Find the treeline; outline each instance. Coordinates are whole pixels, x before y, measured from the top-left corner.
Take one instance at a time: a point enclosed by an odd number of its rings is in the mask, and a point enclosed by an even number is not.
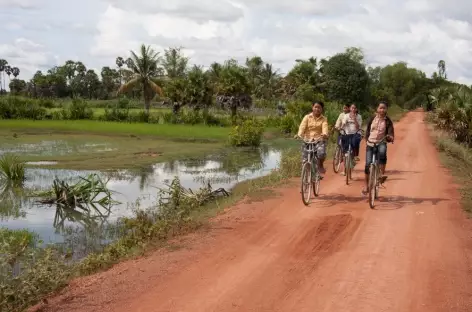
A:
[[[435,89],[447,81],[445,61],[439,61],[437,71],[430,77],[420,70],[409,67],[403,61],[383,67],[369,67],[365,62],[361,48],[347,48],[344,52],[322,59],[314,57],[296,60],[294,66],[287,74],[283,75],[271,65],[258,56],[247,58],[245,64],[240,64],[234,60],[229,60],[223,63],[213,63],[206,70],[201,66],[189,66],[189,61],[180,48],[167,48],[162,55],[149,47],[142,45],[138,52],[131,51],[130,58],[117,57],[115,68],[104,66],[98,75],[93,69],[87,69],[82,62],[69,60],[64,65],[54,67],[45,72],[38,71],[29,82],[14,78],[9,85],[12,94],[36,98],[77,98],[105,100],[123,96],[134,99],[143,99],[147,110],[153,100],[173,107],[176,113],[183,105],[199,109],[215,105],[229,109],[234,116],[239,107],[250,108],[255,100],[261,105],[274,108],[281,102],[285,103],[293,100],[310,101],[317,99],[342,103],[356,103],[362,108],[373,105],[379,100],[385,100],[405,108],[409,108],[428,103],[430,90]]]

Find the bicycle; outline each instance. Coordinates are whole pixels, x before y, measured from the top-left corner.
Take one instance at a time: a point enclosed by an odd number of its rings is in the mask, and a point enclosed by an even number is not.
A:
[[[369,141],[367,142],[373,144],[372,157],[372,161],[370,165],[370,171],[368,184],[369,200],[369,205],[372,210],[375,206],[375,201],[378,197],[379,190],[380,186],[383,182],[380,181],[380,169],[378,161],[378,146],[386,141],[386,135],[380,142],[376,143]]]
[[[349,185],[349,180],[352,180],[352,170],[355,166],[353,154],[352,145],[351,143],[354,136],[357,134],[361,134],[361,138],[363,135],[362,131],[360,128],[356,133],[356,134],[350,134],[351,138],[349,138],[348,146],[348,150],[344,153],[344,171],[346,179],[346,185]],[[341,138],[341,142],[343,141],[343,137],[347,135],[344,130],[340,130]]]
[[[307,151],[307,159],[304,163],[302,167],[301,180],[301,188],[302,200],[305,206],[309,205],[311,198],[311,193],[313,188],[314,197],[319,195],[320,183],[322,177],[319,172],[318,165],[318,158],[316,148],[316,144],[322,141],[323,139],[315,141],[307,141],[303,140],[304,144],[303,148]]]
[[[342,155],[344,154],[343,149],[341,137],[341,135],[340,135],[337,142],[335,150],[333,156],[333,169],[334,173],[338,173],[340,169],[341,164],[343,161]]]

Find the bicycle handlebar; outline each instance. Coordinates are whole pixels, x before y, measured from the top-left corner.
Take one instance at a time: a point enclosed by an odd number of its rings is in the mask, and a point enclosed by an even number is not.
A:
[[[373,142],[369,140],[367,140],[367,142],[375,145],[379,145],[379,144],[384,142],[393,144],[393,141],[391,142],[386,141],[387,136],[384,136],[380,141],[376,143],[377,142]]]
[[[298,137],[297,140],[303,141],[306,144],[315,144],[320,142],[323,141],[323,138],[321,139],[309,141],[307,141],[302,138]]]
[[[361,134],[362,137],[364,134],[363,132],[365,132],[361,129],[357,130],[355,134]],[[340,129],[339,131],[341,135],[347,135],[344,129]]]

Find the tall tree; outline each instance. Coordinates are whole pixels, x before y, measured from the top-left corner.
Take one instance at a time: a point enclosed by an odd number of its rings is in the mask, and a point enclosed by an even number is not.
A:
[[[334,101],[339,101],[348,104],[353,102],[359,105],[363,104],[367,94],[369,77],[364,65],[356,61],[347,53],[339,53],[330,58],[323,67],[323,72],[324,88],[327,100]]]
[[[164,57],[162,61],[162,64],[168,78],[172,79],[176,78],[180,78],[184,77],[187,69],[188,62],[188,58],[184,56],[181,50],[181,46],[176,48],[169,48],[164,51]]]
[[[152,98],[155,96],[155,92],[162,96],[163,93],[158,81],[159,65],[159,53],[153,50],[150,46],[146,46],[143,44],[140,49],[139,55],[132,51],[131,52],[132,67],[131,72],[132,72],[131,79],[121,86],[117,93],[122,93],[136,86],[140,86],[143,92],[145,108],[146,112],[149,113],[150,106]]]
[[[444,60],[440,60],[438,63],[438,70],[439,78],[445,80],[447,79],[446,66],[446,64]]]
[[[4,71],[8,63],[5,59],[0,59],[0,93],[3,93],[3,90],[5,90],[5,86]],[[3,81],[3,85],[2,83]]]
[[[220,78],[216,84],[217,98],[217,103],[222,107],[230,110],[233,121],[235,120],[238,108],[250,108],[252,104],[251,91],[251,85],[247,73],[247,69],[241,66],[234,60],[227,60],[221,69]]]

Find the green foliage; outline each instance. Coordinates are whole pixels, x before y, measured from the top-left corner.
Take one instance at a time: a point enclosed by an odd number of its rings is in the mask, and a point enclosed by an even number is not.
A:
[[[472,144],[472,92],[469,88],[459,87],[451,87],[441,90],[436,90],[430,97],[436,107],[435,111],[430,114],[429,118],[438,128],[447,132],[459,143],[463,143],[470,147]]]
[[[99,214],[101,213],[99,208],[110,209],[112,205],[119,204],[112,199],[112,191],[109,190],[106,185],[108,181],[103,181],[98,174],[91,174],[86,177],[79,177],[79,181],[76,183],[71,185],[56,178],[53,182],[52,188],[50,190],[37,193],[34,196],[45,198],[39,201],[41,204],[54,204],[59,207],[69,209],[80,209],[88,212],[92,210],[92,209]]]
[[[2,96],[0,99],[0,119],[27,119],[40,120],[45,118],[46,114],[46,109],[40,107],[36,101],[29,99],[19,97],[9,96]]]
[[[18,156],[11,154],[4,154],[0,159],[0,181],[10,184],[15,187],[22,186],[26,179],[25,168],[25,164],[20,160]]]
[[[241,124],[234,126],[229,136],[229,141],[231,146],[236,146],[238,147],[243,146],[247,146],[256,147],[260,145],[262,139],[262,135],[264,130],[262,123],[255,119],[249,119],[242,122]]]
[[[363,103],[368,90],[368,86],[369,78],[364,65],[353,59],[349,53],[339,53],[330,58],[323,66],[323,76],[324,84],[323,88],[325,92],[327,99],[331,101],[337,101],[348,104],[355,103],[359,106]]]
[[[61,111],[62,115],[62,119],[67,120],[76,120],[93,119],[93,110],[89,107],[87,102],[83,100],[79,99],[74,99],[69,107],[66,108]]]

